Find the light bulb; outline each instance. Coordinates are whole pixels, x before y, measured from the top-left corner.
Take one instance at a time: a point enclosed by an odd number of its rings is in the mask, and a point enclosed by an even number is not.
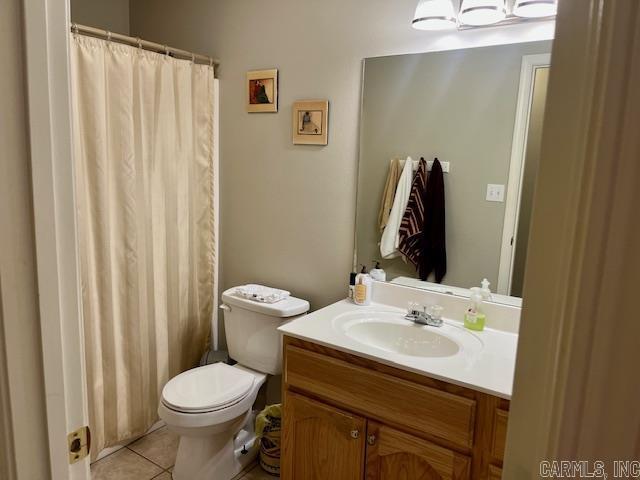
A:
[[[504,0],[463,0],[461,5],[459,17],[460,21],[466,25],[479,26],[488,25],[500,22],[506,17],[506,9]]]
[[[557,0],[516,0],[513,11],[513,14],[520,17],[531,18],[543,17],[556,15],[557,11]]]
[[[412,25],[413,29],[424,30],[442,30],[454,28],[457,26],[452,0],[420,0],[416,8]]]

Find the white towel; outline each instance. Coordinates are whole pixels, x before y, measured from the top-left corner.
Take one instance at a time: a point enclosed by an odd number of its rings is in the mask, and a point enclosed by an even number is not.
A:
[[[384,231],[381,238],[380,247],[381,256],[386,259],[396,258],[401,254],[398,252],[399,240],[399,230],[405,210],[406,210],[410,195],[413,179],[413,160],[408,156],[397,186],[393,205]]]
[[[290,292],[278,289],[255,284],[248,284],[236,288],[234,292],[235,295],[241,297],[261,303],[273,303],[289,298]]]

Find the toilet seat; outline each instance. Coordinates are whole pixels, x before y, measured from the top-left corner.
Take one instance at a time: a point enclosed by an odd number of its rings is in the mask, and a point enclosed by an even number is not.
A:
[[[247,371],[220,362],[202,367],[195,368],[182,373],[170,380],[165,386],[162,392],[162,403],[168,408],[176,412],[198,414],[213,412],[228,408],[239,403],[252,392],[256,377]]]
[[[234,403],[223,406],[217,406],[207,411],[194,411],[184,412],[176,408],[169,406],[164,397],[159,403],[158,411],[159,417],[171,427],[184,429],[197,428],[209,428],[232,420],[250,411],[259,390],[261,386],[265,383],[266,375],[252,370],[237,363],[234,367],[224,366],[240,371],[249,375],[253,378],[253,383],[246,395],[240,398]]]

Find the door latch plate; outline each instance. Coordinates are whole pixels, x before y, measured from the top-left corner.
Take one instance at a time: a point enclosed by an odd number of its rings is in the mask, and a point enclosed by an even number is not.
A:
[[[88,426],[84,426],[77,430],[68,434],[67,438],[68,442],[69,464],[73,464],[85,458],[90,453],[90,431]]]

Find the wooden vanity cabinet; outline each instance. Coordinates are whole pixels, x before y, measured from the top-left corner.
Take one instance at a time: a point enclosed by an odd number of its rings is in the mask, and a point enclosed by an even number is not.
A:
[[[286,473],[282,478],[293,478],[313,480],[336,479],[364,479],[364,463],[366,422],[365,418],[345,412],[330,406],[291,392],[285,391],[284,401],[286,405],[285,417],[286,431],[282,449],[281,470]]]
[[[285,337],[284,346],[283,398],[284,406],[281,476],[284,480],[494,480],[500,479],[506,434],[509,401],[381,364],[377,362],[290,337]]]

